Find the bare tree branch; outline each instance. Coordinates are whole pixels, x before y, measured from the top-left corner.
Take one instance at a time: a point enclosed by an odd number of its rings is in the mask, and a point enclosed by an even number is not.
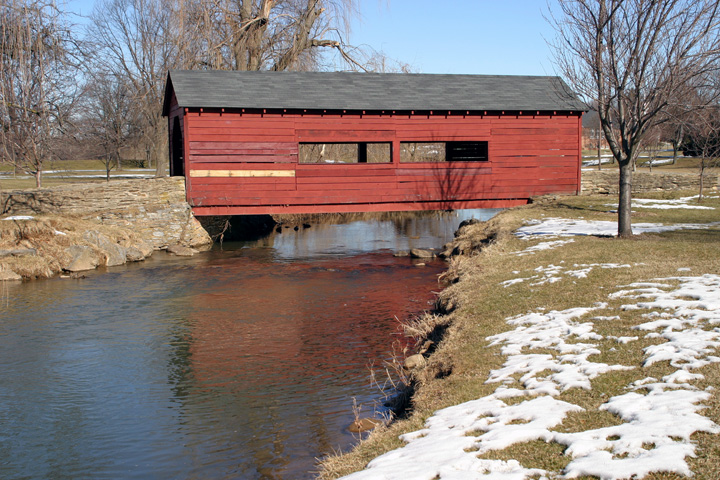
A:
[[[620,195],[618,212],[618,235],[623,236],[632,235],[630,215],[632,172],[643,138],[651,129],[670,120],[669,106],[689,96],[690,91],[701,87],[720,68],[720,20],[717,1],[712,0],[559,0],[559,11],[549,16],[557,35],[553,44],[556,65],[563,76],[588,103],[596,102],[603,132],[620,169]]]

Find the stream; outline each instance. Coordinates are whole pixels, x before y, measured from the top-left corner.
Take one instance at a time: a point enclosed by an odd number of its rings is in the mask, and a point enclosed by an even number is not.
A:
[[[228,242],[188,259],[157,253],[143,262],[89,272],[84,279],[60,279],[0,284],[0,479],[313,479],[317,457],[351,448],[359,439],[346,429],[354,419],[353,398],[364,417],[382,411],[382,393],[371,381],[370,368],[379,368],[390,357],[393,342],[404,342],[398,323],[431,307],[444,261],[426,262],[392,255],[394,251],[443,246],[464,218],[489,219],[497,210],[469,210],[447,213],[406,214],[393,219],[317,224],[296,230],[286,228],[253,242]]]

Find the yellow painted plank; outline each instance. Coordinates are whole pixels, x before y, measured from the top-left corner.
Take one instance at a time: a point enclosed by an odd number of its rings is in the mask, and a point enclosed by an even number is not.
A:
[[[190,177],[272,177],[295,177],[295,170],[190,170]]]

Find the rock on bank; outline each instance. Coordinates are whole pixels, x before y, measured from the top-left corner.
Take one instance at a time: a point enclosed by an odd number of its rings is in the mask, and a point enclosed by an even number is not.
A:
[[[200,248],[212,244],[209,236],[192,214],[191,208],[185,200],[184,179],[180,177],[126,180],[92,184],[73,184],[47,188],[0,192],[0,273],[0,278],[7,277],[16,279],[18,275],[27,278],[48,277],[62,271],[78,271],[142,260],[157,250],[178,246],[190,248]]]

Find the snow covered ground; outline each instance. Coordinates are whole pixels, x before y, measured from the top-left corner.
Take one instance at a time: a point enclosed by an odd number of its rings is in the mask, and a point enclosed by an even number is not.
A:
[[[685,458],[694,455],[695,447],[690,437],[695,432],[720,433],[720,427],[702,414],[703,404],[710,396],[710,388],[703,390],[694,385],[703,376],[695,371],[704,365],[720,362],[720,275],[667,278],[624,286],[609,297],[628,300],[619,310],[610,309],[607,303],[561,311],[538,311],[506,319],[510,330],[487,338],[494,345],[499,345],[506,360],[502,367],[491,372],[486,382],[499,385],[493,394],[436,412],[421,430],[403,435],[405,446],[374,459],[365,470],[345,477],[352,480],[379,479],[456,480],[475,479],[522,480],[532,478],[573,478],[584,475],[593,475],[605,480],[641,478],[651,472],[665,471],[692,476]],[[591,389],[591,379],[612,371],[636,369],[636,365],[611,365],[593,360],[593,356],[600,354],[603,337],[594,331],[594,323],[618,321],[625,311],[646,309],[642,322],[635,326],[637,337],[608,337],[618,344],[628,344],[641,336],[665,340],[644,349],[644,366],[667,360],[676,371],[661,378],[643,377],[638,369],[637,378],[626,387],[627,393],[610,398],[600,408],[616,415],[620,421],[618,425],[567,433],[555,430],[570,412],[582,411],[582,407],[554,398],[561,392],[575,388]],[[559,443],[566,447],[565,453],[571,460],[563,472],[549,472],[514,461],[488,460],[477,457],[486,452],[533,440]],[[505,399],[520,399],[520,403],[505,403]],[[556,353],[533,353],[534,350],[551,351]]]
[[[715,210],[715,207],[706,206],[697,204],[698,196],[683,197],[678,199],[632,199],[632,208],[667,209],[685,209],[708,210]],[[717,198],[717,195],[712,194],[710,195],[705,195],[706,198]],[[606,204],[605,206],[617,208],[617,204]]]
[[[499,346],[505,359],[503,366],[491,371],[485,383],[498,386],[491,395],[438,411],[424,423],[426,428],[400,436],[406,445],[372,460],[366,469],[343,478],[353,480],[449,480],[484,479],[510,480],[570,478],[587,475],[606,480],[643,477],[652,472],[670,472],[692,477],[693,473],[685,460],[696,453],[691,437],[696,431],[720,435],[720,427],[702,414],[713,388],[700,389],[696,384],[704,378],[697,369],[720,361],[720,275],[689,276],[687,268],[680,268],[680,276],[618,286],[605,303],[559,311],[538,310],[506,319],[508,331],[488,337],[489,344]],[[617,421],[605,427],[568,432],[558,428],[570,412],[581,412],[583,408],[555,397],[569,389],[592,389],[591,380],[618,369],[637,373],[622,394],[610,398],[599,408],[615,415]],[[569,462],[563,471],[545,471],[533,465],[522,465],[516,460],[494,460],[478,458],[481,454],[529,441],[541,441],[563,445]],[[616,223],[550,218],[519,230],[517,235],[613,235]],[[595,360],[606,349],[621,348],[644,337],[655,341],[643,349],[643,366],[667,361],[674,371],[660,378],[645,377],[637,365],[608,364]],[[591,264],[587,265],[551,265],[538,267],[530,277],[522,277],[502,283],[506,287],[521,281],[548,283],[582,277],[594,268],[632,268],[632,265]],[[630,336],[601,336],[594,326],[635,318],[638,311],[643,312],[632,329],[637,333]],[[682,228],[705,228],[694,224],[667,226],[647,224],[638,228],[642,231],[659,231]],[[568,242],[558,241],[546,248],[556,248]]]
[[[617,222],[611,221],[594,221],[581,219],[547,218],[522,227],[515,232],[518,238],[529,239],[539,235],[546,237],[581,236],[585,235],[612,236],[617,235]],[[718,226],[720,222],[701,224],[676,224],[666,225],[655,223],[636,223],[632,224],[633,233],[655,233],[687,229],[705,229],[711,226]]]
[[[642,208],[665,209],[698,209],[713,210],[716,208],[707,206],[697,205],[698,196],[692,196],[688,197],[684,197],[677,199],[658,200],[656,199],[632,199],[632,208]],[[695,203],[691,205],[691,201]]]

